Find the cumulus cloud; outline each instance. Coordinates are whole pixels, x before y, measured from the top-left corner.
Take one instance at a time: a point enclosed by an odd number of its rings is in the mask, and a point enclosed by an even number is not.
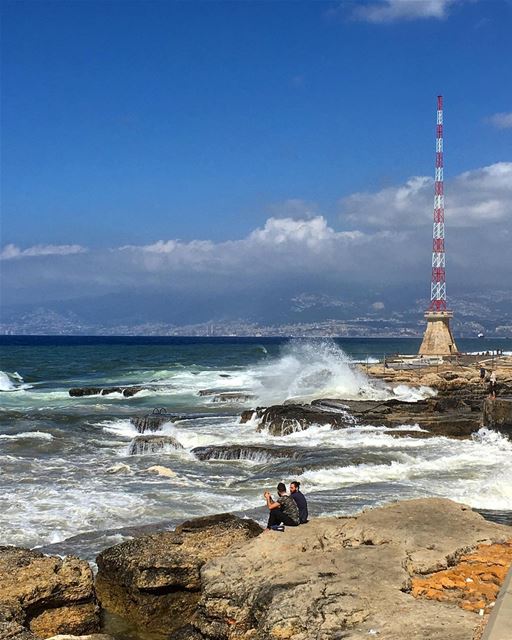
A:
[[[372,23],[389,23],[401,21],[408,21],[427,18],[442,19],[446,18],[450,6],[461,0],[381,0],[357,5],[353,9],[351,18]]]
[[[512,162],[501,162],[489,166],[465,172],[445,182],[445,193],[446,219],[450,227],[473,227],[512,221]],[[360,227],[395,228],[411,228],[432,223],[433,193],[433,178],[418,176],[411,178],[404,184],[374,192],[355,193],[341,200],[342,213],[345,219]]]
[[[87,249],[78,244],[66,245],[35,245],[25,249],[22,249],[13,244],[7,244],[0,252],[0,260],[6,260],[29,257],[48,256],[63,256],[87,252]]]
[[[500,112],[502,113],[497,113],[490,116],[485,120],[493,126],[499,129],[505,129],[512,128],[512,112]]]
[[[342,214],[336,226],[320,213],[310,217],[272,217],[240,239],[220,242],[194,240],[189,242],[163,238],[149,244],[86,250],[79,245],[60,245],[23,249],[9,245],[3,249],[4,263],[0,271],[5,304],[100,296],[106,309],[113,295],[135,300],[134,296],[151,292],[174,308],[217,307],[228,309],[237,301],[243,312],[252,301],[283,295],[289,300],[305,291],[349,301],[352,291],[367,292],[369,306],[381,311],[387,287],[417,287],[427,295],[429,282],[433,193],[432,178],[420,176],[411,178],[403,184],[373,192],[357,193],[341,200]],[[512,163],[501,162],[460,174],[446,183],[446,205],[449,290],[469,286],[491,288],[500,283],[512,281],[512,262],[509,258],[512,244]],[[42,259],[13,259],[37,255],[46,257]]]

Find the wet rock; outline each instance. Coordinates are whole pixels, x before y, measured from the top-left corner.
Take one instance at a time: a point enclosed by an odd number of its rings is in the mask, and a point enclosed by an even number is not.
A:
[[[21,610],[17,620],[23,620],[23,626],[39,636],[47,637],[60,633],[82,634],[96,632],[99,627],[98,609],[94,594],[92,572],[87,562],[71,557],[60,558],[46,556],[37,552],[15,547],[0,547],[0,605],[14,606],[16,610]]]
[[[187,624],[195,610],[200,594],[201,583],[200,570],[206,561],[225,554],[231,547],[243,544],[263,531],[255,522],[238,518],[230,514],[219,515],[186,521],[172,532],[164,532],[131,540],[103,551],[97,558],[98,572],[96,584],[98,596],[104,608],[130,620],[141,628],[168,633]]]
[[[125,387],[118,386],[114,387],[107,387],[109,388],[95,387],[71,388],[68,393],[72,397],[80,397],[98,395],[105,396],[114,393],[119,393],[126,397],[131,397],[144,389],[144,386],[131,386]]]
[[[200,460],[247,460],[255,462],[265,463],[280,458],[296,459],[300,457],[300,453],[296,448],[252,446],[248,446],[231,445],[227,446],[211,446],[197,447],[192,449],[192,453]]]
[[[131,441],[128,452],[129,455],[142,455],[159,453],[170,449],[172,450],[183,449],[183,446],[172,436],[142,436],[137,436]]]
[[[225,391],[217,389],[206,389],[198,391],[198,395],[202,397],[210,397],[212,402],[221,403],[242,403],[247,402],[255,398],[254,395],[243,390],[237,390]]]
[[[291,405],[276,405],[263,409],[257,411],[257,416],[259,420],[258,431],[267,431],[272,435],[283,436],[306,429],[315,424],[322,425],[327,424],[340,428],[354,423],[351,417],[345,412],[334,412],[318,406],[290,404]]]
[[[258,430],[267,430],[273,435],[284,436],[299,430],[304,430],[311,426],[328,424],[337,429],[358,425],[367,425],[394,427],[404,425],[417,425],[425,430],[423,433],[426,438],[431,434],[467,438],[480,427],[480,415],[473,411],[472,405],[468,400],[459,397],[441,398],[436,397],[411,403],[393,399],[385,401],[357,401],[337,399],[318,399],[307,405],[288,404],[256,409],[254,413],[259,421]],[[243,412],[241,421],[249,419],[248,412]]]
[[[483,407],[483,425],[495,428],[505,433],[512,434],[512,397],[498,397],[496,398],[486,398]]]
[[[486,522],[483,518],[466,507],[442,499],[423,499],[402,502],[365,512],[353,518],[330,518],[311,520],[306,526],[287,528],[283,534],[271,532],[234,549],[228,555],[208,561],[202,568],[202,593],[192,625],[207,639],[232,640],[243,638],[262,640],[285,638],[292,640],[338,640],[342,638],[363,638],[373,634],[384,640],[468,640],[480,618],[463,608],[412,596],[411,584],[416,575],[448,568],[459,557],[482,543],[504,543],[511,536],[512,528]]]
[[[159,431],[164,424],[170,421],[170,418],[168,416],[161,414],[148,414],[148,415],[133,417],[131,418],[131,422],[135,427],[139,433],[143,434],[149,431],[153,432],[155,431]]]

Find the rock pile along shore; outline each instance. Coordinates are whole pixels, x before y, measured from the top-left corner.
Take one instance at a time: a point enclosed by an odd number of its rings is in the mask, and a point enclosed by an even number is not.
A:
[[[97,560],[98,568],[95,593],[88,564],[75,558],[59,559],[12,547],[0,548],[0,638],[15,640],[36,640],[60,633],[91,633],[99,630],[98,605],[124,618],[144,635],[169,640],[331,640],[365,638],[374,635],[384,640],[471,640],[480,631],[482,616],[489,612],[512,561],[512,527],[490,523],[469,508],[445,499],[428,498],[398,502],[351,517],[319,518],[284,532],[264,532],[255,522],[226,514],[187,521],[173,531],[142,536],[102,551]]]

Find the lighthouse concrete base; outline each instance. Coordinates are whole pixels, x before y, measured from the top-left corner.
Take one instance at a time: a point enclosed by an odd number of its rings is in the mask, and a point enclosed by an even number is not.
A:
[[[453,355],[459,353],[450,328],[450,320],[453,316],[453,312],[449,311],[428,311],[424,314],[427,321],[427,325],[419,351],[419,355]]]

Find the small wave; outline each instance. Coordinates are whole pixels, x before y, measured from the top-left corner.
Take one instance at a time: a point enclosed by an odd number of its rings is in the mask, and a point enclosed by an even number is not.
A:
[[[438,391],[426,386],[421,386],[418,388],[411,387],[405,384],[401,384],[393,388],[393,392],[396,398],[404,402],[414,402],[436,396]]]
[[[124,438],[131,439],[139,434],[136,428],[130,420],[126,419],[124,420],[109,420],[96,423],[94,425],[102,428],[104,432]]]
[[[37,431],[31,432],[22,432],[15,434],[0,434],[0,440],[13,440],[28,439],[53,440],[54,436],[50,433]]]
[[[27,389],[32,388],[32,385],[25,383],[22,377],[16,372],[11,373],[2,371],[0,371],[0,392],[11,392],[23,390]]]

